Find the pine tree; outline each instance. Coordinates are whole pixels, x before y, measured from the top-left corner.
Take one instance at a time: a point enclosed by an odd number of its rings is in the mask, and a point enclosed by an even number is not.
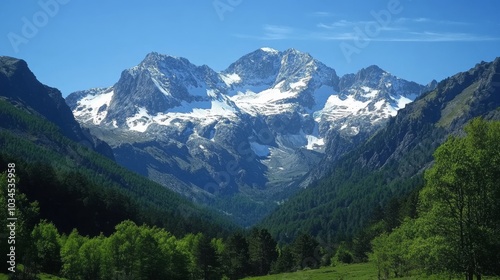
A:
[[[201,235],[195,248],[195,255],[198,265],[201,269],[202,273],[201,277],[205,280],[213,280],[217,279],[217,268],[219,267],[218,258],[216,251],[213,247],[209,238],[202,234]]]
[[[227,263],[227,276],[232,280],[239,279],[243,278],[248,275],[249,271],[249,245],[245,237],[241,233],[236,233],[229,237],[225,245],[225,259]]]
[[[266,229],[256,229],[254,228],[251,233],[249,240],[249,249],[250,263],[252,267],[254,274],[259,275],[264,275],[269,274],[272,263],[277,260],[278,255],[277,248],[277,244],[270,234]]]
[[[307,267],[312,268],[316,268],[320,265],[319,261],[320,257],[316,255],[317,249],[319,249],[319,243],[308,234],[302,234],[296,238],[292,246],[292,250],[296,266],[300,268],[305,268]]]

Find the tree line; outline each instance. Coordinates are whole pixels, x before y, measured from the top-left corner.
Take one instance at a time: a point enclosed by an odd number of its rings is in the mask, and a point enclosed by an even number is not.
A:
[[[16,258],[17,273],[11,274],[11,278],[30,279],[38,279],[38,273],[47,273],[64,277],[68,279],[230,279],[239,279],[249,276],[257,276],[290,271],[307,268],[316,268],[329,263],[332,253],[330,248],[318,242],[308,234],[303,234],[296,238],[292,244],[280,246],[267,230],[257,228],[247,231],[235,232],[225,237],[219,237],[202,232],[194,233],[175,234],[162,227],[145,224],[140,225],[130,220],[118,222],[113,231],[92,235],[80,233],[78,229],[67,231],[68,222],[63,222],[62,230],[56,223],[40,217],[51,217],[50,213],[57,210],[50,207],[43,211],[48,202],[30,201],[21,190],[16,189],[16,216],[18,220],[16,228]],[[73,212],[59,215],[64,217],[73,215],[75,219],[84,219],[77,223],[87,230],[105,222],[108,208],[94,201],[93,195],[78,195],[73,199],[72,192],[63,200],[57,193],[51,192],[51,202],[58,206],[62,203],[74,204]],[[0,209],[7,209],[7,173],[0,173]],[[85,179],[71,173],[66,178],[65,182],[71,178],[80,180],[73,181],[74,190],[80,190],[78,186],[86,183]],[[49,176],[39,178],[45,187],[58,182],[49,172]],[[7,220],[6,211],[0,211],[1,227],[6,227]],[[0,257],[6,272],[8,258],[5,254]],[[2,242],[0,246],[1,252],[8,251],[7,242]],[[87,224],[87,217],[96,217],[95,224]],[[20,187],[22,179],[17,177],[17,183]],[[26,181],[30,178],[21,178]],[[90,205],[95,207],[85,208]]]
[[[21,204],[31,206],[18,211],[21,225],[18,229],[18,244],[24,244],[16,251],[22,266],[17,266],[17,272],[10,277],[24,279],[38,279],[37,275],[42,272],[60,276],[69,279],[177,279],[181,280],[192,279],[239,279],[249,276],[264,275],[309,267],[318,268],[320,263],[315,261],[315,253],[318,249],[318,243],[309,235],[302,235],[291,245],[280,248],[266,229],[254,229],[249,232],[234,233],[226,238],[210,238],[202,233],[191,233],[179,238],[164,229],[152,226],[139,225],[129,220],[119,223],[112,234],[108,236],[102,234],[93,237],[81,235],[76,228],[68,234],[62,234],[53,223],[43,220],[33,226],[31,233],[29,226],[38,214],[38,203],[27,203],[25,196],[19,194]],[[0,207],[5,206],[5,202],[0,199]],[[6,175],[2,173],[0,180]]]

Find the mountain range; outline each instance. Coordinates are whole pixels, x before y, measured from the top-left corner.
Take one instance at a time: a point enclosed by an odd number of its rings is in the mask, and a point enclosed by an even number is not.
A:
[[[436,81],[425,86],[396,77],[376,66],[370,66],[355,73],[339,77],[334,70],[307,54],[294,49],[279,51],[269,48],[261,48],[240,58],[223,71],[217,72],[205,65],[196,67],[186,59],[151,52],[136,66],[123,71],[118,82],[109,88],[97,88],[72,93],[65,99],[76,119],[96,136],[109,144],[118,163],[200,203],[211,205],[245,226],[253,225],[302,187],[324,175],[325,169],[314,170],[315,166],[332,163],[384,126],[387,120],[424,92],[434,89]]]

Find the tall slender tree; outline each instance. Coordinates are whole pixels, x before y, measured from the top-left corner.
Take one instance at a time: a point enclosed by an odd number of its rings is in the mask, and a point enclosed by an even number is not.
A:
[[[254,274],[259,275],[264,275],[269,273],[272,263],[278,258],[277,244],[270,234],[266,229],[258,229],[254,228],[251,233],[249,240],[249,251],[250,261]]]
[[[75,228],[66,238],[61,248],[60,256],[63,264],[62,267],[62,272],[63,276],[69,279],[77,279],[83,272],[82,262],[80,262],[79,251],[80,248],[85,241],[85,238],[79,235],[78,231]]]
[[[249,245],[245,237],[240,233],[236,233],[231,236],[227,239],[225,246],[225,260],[227,263],[227,275],[231,280],[240,279],[248,275],[249,271]]]
[[[292,246],[292,251],[294,256],[296,267],[303,268],[307,267],[311,268],[315,268],[319,267],[320,263],[319,250],[319,243],[313,238],[307,234],[302,234],[296,238]]]
[[[197,262],[198,266],[202,269],[202,275],[201,275],[204,280],[208,280],[217,279],[217,271],[219,266],[217,253],[214,247],[213,247],[209,238],[202,234],[195,248],[195,255]]]

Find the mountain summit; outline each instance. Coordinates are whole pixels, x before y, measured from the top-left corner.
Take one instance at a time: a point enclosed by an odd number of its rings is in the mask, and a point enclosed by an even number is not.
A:
[[[293,49],[280,51],[269,48],[261,48],[240,58],[219,74],[206,66],[195,66],[186,59],[155,53],[149,53],[140,64],[122,72],[120,80],[112,87],[82,91],[71,94],[66,100],[79,122],[111,144],[118,162],[131,169],[198,201],[214,205],[244,225],[252,224],[293,192],[295,184],[325,157],[325,150],[341,154],[382,126],[387,119],[424,91],[425,87],[396,77],[373,65],[357,73],[338,77],[335,71],[306,53]],[[185,185],[172,184],[172,178],[183,181]]]

